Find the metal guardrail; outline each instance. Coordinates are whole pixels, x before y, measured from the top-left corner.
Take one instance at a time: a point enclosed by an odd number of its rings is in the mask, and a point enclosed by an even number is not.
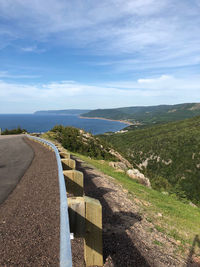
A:
[[[26,137],[36,140],[49,146],[54,150],[56,156],[58,168],[59,183],[60,197],[60,267],[72,267],[72,258],[71,249],[70,234],[69,223],[68,210],[67,197],[65,183],[64,179],[62,166],[59,153],[58,150],[55,145],[50,142],[40,138],[28,135]]]

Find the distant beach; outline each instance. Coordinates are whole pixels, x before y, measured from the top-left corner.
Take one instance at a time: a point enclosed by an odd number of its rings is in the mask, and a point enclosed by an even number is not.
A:
[[[79,116],[79,118],[84,119],[95,119],[104,120],[116,122],[124,123],[129,125],[133,125],[135,124],[129,121],[123,120],[117,120],[111,119],[100,117],[87,117]]]

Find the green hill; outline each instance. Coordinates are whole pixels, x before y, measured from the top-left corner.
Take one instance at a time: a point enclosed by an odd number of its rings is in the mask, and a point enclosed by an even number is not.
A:
[[[113,145],[118,150],[124,154],[136,168],[139,168],[146,176],[150,178],[153,188],[163,191],[174,193],[181,198],[186,198],[190,200],[194,203],[200,205],[200,116],[189,119],[165,124],[127,132],[108,135],[103,135],[102,138]]]
[[[116,120],[126,120],[134,123],[138,122],[142,124],[150,124],[163,123],[180,120],[193,117],[199,115],[200,115],[200,103],[187,103],[185,104],[170,105],[148,106],[129,107],[110,109],[99,109],[95,110],[82,114],[82,116],[87,117],[98,117]]]

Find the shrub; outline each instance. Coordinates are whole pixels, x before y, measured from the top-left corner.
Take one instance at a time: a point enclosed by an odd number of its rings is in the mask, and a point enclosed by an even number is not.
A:
[[[6,128],[3,132],[2,130],[2,135],[6,135],[19,134],[26,133],[28,132],[24,129],[21,129],[19,126],[18,128],[10,130],[9,130]]]
[[[62,143],[62,146],[69,150],[73,152],[77,152],[88,156],[92,158],[98,159],[111,160],[117,160],[114,156],[109,153],[110,148],[107,144],[106,142],[102,141],[98,138],[79,129],[74,127],[65,127],[61,125],[55,125],[51,131],[55,133],[56,139],[58,141]]]
[[[159,176],[155,176],[152,180],[151,178],[151,182],[152,188],[160,191],[169,191],[171,186],[167,179],[163,178],[165,177]]]

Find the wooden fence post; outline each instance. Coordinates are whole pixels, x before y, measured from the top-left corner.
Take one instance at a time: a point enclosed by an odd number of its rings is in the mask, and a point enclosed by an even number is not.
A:
[[[68,170],[75,169],[76,168],[76,164],[75,160],[69,159],[61,159],[61,163],[62,163],[63,170]]]
[[[74,232],[75,236],[80,237],[84,237],[84,255],[86,266],[103,266],[103,261],[102,238],[102,207],[99,201],[95,199],[85,196],[83,197],[68,198],[69,215],[70,225],[70,230]]]
[[[70,153],[66,152],[59,152],[61,158],[70,159]]]
[[[68,198],[69,217],[70,227],[70,232],[74,233],[75,237],[84,237],[85,229],[85,205],[84,198],[82,197],[70,197],[72,198]]]
[[[75,170],[64,170],[63,173],[65,180],[67,192],[71,193],[75,196],[83,196],[84,192],[84,182],[83,173],[79,171]]]
[[[86,221],[85,228],[84,254],[86,265],[89,266],[103,266],[102,237],[102,207],[99,201],[95,199],[88,197],[84,196],[85,204],[85,223]]]

